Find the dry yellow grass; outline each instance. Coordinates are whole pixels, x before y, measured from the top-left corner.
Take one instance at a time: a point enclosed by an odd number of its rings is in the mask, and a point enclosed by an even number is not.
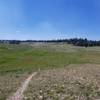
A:
[[[39,72],[39,73],[35,78],[34,77],[30,83],[28,90],[25,92],[25,96],[24,100],[93,100],[100,99],[100,65],[88,64],[81,65],[81,64],[79,65],[70,65],[69,67],[56,69],[43,71]]]
[[[0,72],[0,100],[6,100],[9,96],[13,94],[21,84],[27,77],[28,73],[12,73],[14,74],[10,73],[8,73],[4,74],[6,73],[2,74]]]

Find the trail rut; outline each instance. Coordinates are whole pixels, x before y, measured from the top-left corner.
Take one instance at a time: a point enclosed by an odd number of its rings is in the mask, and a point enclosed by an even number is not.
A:
[[[38,73],[36,72],[35,72],[32,74],[22,83],[21,88],[20,86],[16,92],[15,92],[13,96],[11,96],[6,100],[22,100],[24,97],[23,92],[24,94],[24,92],[28,86],[29,83],[32,78],[33,77]]]

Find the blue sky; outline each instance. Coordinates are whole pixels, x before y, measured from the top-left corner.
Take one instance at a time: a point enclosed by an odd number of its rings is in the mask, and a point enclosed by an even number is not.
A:
[[[100,40],[100,0],[0,0],[0,39],[37,39],[54,39],[80,37],[96,40]]]

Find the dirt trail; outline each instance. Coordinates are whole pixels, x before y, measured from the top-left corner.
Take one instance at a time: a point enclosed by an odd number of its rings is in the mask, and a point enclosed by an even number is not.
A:
[[[23,94],[26,89],[27,88],[29,83],[32,78],[33,77],[38,73],[36,72],[35,72],[29,76],[24,82],[21,87],[20,86],[16,92],[15,92],[13,96],[10,97],[6,100],[22,100],[24,96]]]

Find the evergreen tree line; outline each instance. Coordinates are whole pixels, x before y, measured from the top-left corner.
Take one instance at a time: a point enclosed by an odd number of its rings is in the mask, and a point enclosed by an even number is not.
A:
[[[58,43],[65,43],[72,44],[76,46],[83,46],[87,47],[96,46],[100,46],[100,41],[88,40],[85,38],[86,39],[80,38],[74,38],[70,39],[63,39],[49,40],[23,40],[25,41],[21,40],[0,40],[0,43],[4,43],[13,44],[28,43],[42,42],[49,43],[53,43],[51,42]]]

